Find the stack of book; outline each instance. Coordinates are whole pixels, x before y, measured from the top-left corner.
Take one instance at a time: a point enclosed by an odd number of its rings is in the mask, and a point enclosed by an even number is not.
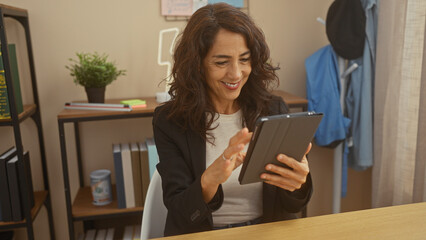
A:
[[[8,222],[9,221],[21,221],[24,217],[24,201],[29,198],[31,209],[34,205],[34,197],[31,173],[31,169],[29,157],[29,153],[25,152],[23,155],[23,159],[18,158],[16,147],[12,147],[0,155],[0,221]]]
[[[117,200],[119,208],[143,207],[149,183],[158,162],[158,155],[154,140],[152,138],[148,138],[145,142],[131,143],[113,144],[113,153],[116,183]]]
[[[89,103],[71,102],[65,103],[65,109],[91,110],[108,111],[127,111],[127,112],[147,107],[146,102],[145,100],[135,99],[131,99],[133,100],[124,100],[119,103],[120,104],[97,103]]]

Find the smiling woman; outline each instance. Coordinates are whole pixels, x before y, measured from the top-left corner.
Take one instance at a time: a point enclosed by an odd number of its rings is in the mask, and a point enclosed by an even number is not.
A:
[[[239,35],[244,38],[244,44],[249,52],[251,70],[247,83],[236,100],[244,115],[247,127],[253,129],[257,116],[268,114],[268,106],[271,99],[270,89],[280,84],[275,71],[280,69],[270,64],[270,52],[261,29],[257,27],[249,16],[237,9],[226,4],[215,4],[201,8],[193,14],[177,42],[174,54],[174,65],[172,71],[172,76],[174,80],[171,84],[169,93],[172,97],[171,110],[167,116],[171,119],[180,119],[176,123],[183,128],[190,127],[199,132],[206,138],[207,131],[212,129],[212,123],[217,112],[211,98],[207,93],[208,87],[206,79],[206,70],[204,62],[216,39],[218,32],[222,30]],[[211,116],[206,125],[203,120],[207,115]],[[222,57],[219,65],[226,59]]]
[[[208,87],[208,94],[215,108],[216,112],[223,114],[231,114],[236,112],[239,108],[235,101],[238,97],[251,72],[250,53],[246,45],[244,37],[242,35],[222,29],[220,29],[215,38],[214,43],[203,62],[203,66],[205,70],[206,80]]]
[[[309,201],[312,191],[312,185],[306,154],[301,162],[281,154],[277,154],[277,160],[289,164],[293,169],[284,168],[277,165],[268,165],[261,177],[265,181],[241,186],[238,182],[238,178],[255,122],[258,117],[289,112],[282,99],[271,94],[271,87],[278,83],[278,78],[275,72],[278,68],[270,64],[269,50],[262,32],[246,14],[227,4],[219,3],[200,8],[191,17],[176,46],[170,91],[171,100],[155,110],[153,121],[154,136],[159,156],[159,163],[157,169],[162,179],[163,195],[164,203],[168,210],[165,231],[165,236],[194,232],[255,224],[295,218],[294,213],[299,212]]]

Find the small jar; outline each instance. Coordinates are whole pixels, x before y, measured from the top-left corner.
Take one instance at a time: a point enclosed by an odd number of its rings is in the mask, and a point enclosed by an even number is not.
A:
[[[99,206],[106,205],[112,202],[112,197],[111,176],[111,171],[106,169],[99,169],[101,170],[96,170],[92,172],[91,171],[90,177],[91,181],[92,199],[93,199],[92,203],[95,205]]]

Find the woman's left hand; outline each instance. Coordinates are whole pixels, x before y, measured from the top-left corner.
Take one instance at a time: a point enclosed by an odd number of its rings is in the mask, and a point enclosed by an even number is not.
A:
[[[266,170],[275,174],[262,173],[261,178],[267,183],[281,188],[292,192],[300,188],[306,182],[307,176],[309,173],[309,167],[308,162],[306,156],[309,152],[311,150],[312,144],[310,143],[305,154],[300,162],[294,159],[283,154],[278,154],[277,159],[278,161],[285,164],[291,168],[291,169],[283,167],[273,164],[269,164],[265,166]]]

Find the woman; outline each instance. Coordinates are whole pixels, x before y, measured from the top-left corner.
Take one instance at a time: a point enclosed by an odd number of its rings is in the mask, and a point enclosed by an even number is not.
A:
[[[278,82],[274,67],[269,63],[269,51],[263,34],[248,16],[230,5],[221,3],[202,7],[192,15],[176,47],[174,56],[173,79],[170,89],[171,100],[155,110],[153,121],[154,136],[160,160],[157,169],[162,178],[164,203],[168,210],[165,231],[165,236],[274,221],[294,218],[294,213],[299,212],[309,201],[312,190],[312,185],[306,156],[299,162],[282,154],[277,155],[277,159],[293,169],[289,169],[274,165],[264,166],[268,172],[261,175],[263,182],[244,185],[238,184],[238,177],[255,122],[259,116],[287,113],[288,108],[280,98],[272,96],[269,88]]]

